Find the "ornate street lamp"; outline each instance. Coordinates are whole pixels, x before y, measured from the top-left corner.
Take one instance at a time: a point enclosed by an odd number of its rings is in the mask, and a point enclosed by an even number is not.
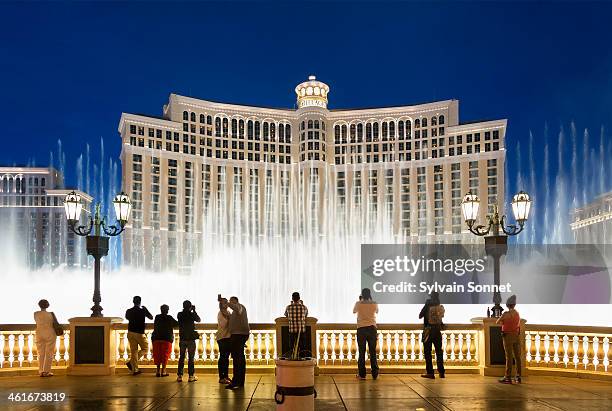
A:
[[[128,196],[122,192],[116,196],[113,202],[118,225],[107,225],[105,218],[100,218],[100,203],[96,204],[93,219],[90,215],[90,220],[88,225],[77,225],[79,221],[83,206],[80,195],[73,191],[66,196],[64,202],[64,206],[70,229],[77,235],[86,237],[87,254],[94,257],[94,288],[92,313],[91,317],[103,317],[102,313],[100,287],[100,259],[108,254],[109,237],[117,236],[123,232],[128,221],[131,209],[131,202]],[[102,236],[102,232],[107,235]]]
[[[528,194],[523,191],[521,191],[513,197],[511,205],[516,224],[506,224],[506,215],[500,216],[498,210],[497,204],[494,205],[493,215],[486,215],[487,225],[476,225],[480,203],[478,196],[469,192],[465,196],[461,205],[464,218],[470,232],[476,235],[485,237],[485,247],[486,253],[494,258],[494,282],[497,287],[500,283],[500,258],[507,253],[507,237],[517,235],[524,229],[524,225],[528,218],[532,202]],[[503,310],[501,306],[501,294],[495,290],[493,298],[494,307],[492,308],[493,317],[500,317]]]

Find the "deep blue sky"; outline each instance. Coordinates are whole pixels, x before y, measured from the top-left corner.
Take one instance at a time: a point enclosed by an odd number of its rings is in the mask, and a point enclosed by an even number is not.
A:
[[[461,120],[508,118],[509,158],[513,158],[517,141],[526,149],[529,130],[534,130],[536,163],[540,164],[544,123],[548,122],[551,140],[574,120],[580,134],[585,127],[592,130],[591,147],[597,150],[600,126],[612,126],[612,3],[444,3],[364,3],[360,2],[312,3],[136,3],[4,3],[0,4],[0,59],[2,138],[0,164],[23,164],[35,158],[37,164],[47,164],[50,150],[56,150],[60,138],[66,151],[68,184],[74,183],[73,163],[89,141],[93,155],[98,155],[100,137],[104,138],[106,156],[117,158],[120,147],[117,125],[122,111],[159,114],[170,92],[215,100],[287,107],[294,105],[294,86],[312,73],[331,86],[330,107],[389,106],[452,98],[459,98]],[[510,177],[516,176],[516,162],[510,162]]]

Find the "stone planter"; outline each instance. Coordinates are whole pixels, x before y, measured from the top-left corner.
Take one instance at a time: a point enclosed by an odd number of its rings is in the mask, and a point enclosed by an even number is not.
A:
[[[314,400],[316,396],[316,392],[314,388],[314,373],[316,360],[312,359],[289,360],[283,359],[275,359],[276,367],[276,381],[277,389],[275,395],[275,400],[277,404],[277,410],[304,411],[310,411],[314,410]]]

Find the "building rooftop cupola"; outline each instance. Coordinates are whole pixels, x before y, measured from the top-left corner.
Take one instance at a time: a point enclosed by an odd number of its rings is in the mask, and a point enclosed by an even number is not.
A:
[[[316,76],[310,75],[307,81],[300,83],[295,89],[297,96],[297,102],[298,108],[315,107],[327,108],[329,90],[329,86],[321,81],[316,80]]]

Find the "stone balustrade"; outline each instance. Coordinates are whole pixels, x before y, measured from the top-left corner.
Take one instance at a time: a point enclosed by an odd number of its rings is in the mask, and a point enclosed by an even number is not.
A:
[[[379,327],[377,347],[379,366],[417,366],[421,368],[424,366],[424,360],[422,338],[422,326],[418,324],[386,324]],[[357,365],[357,356],[356,325],[340,324],[318,324],[317,335],[317,359],[320,367],[347,365]],[[478,365],[477,339],[480,326],[473,324],[447,325],[443,333],[443,352],[445,363],[449,366],[458,366],[465,367]]]
[[[526,347],[526,363],[528,367],[535,368],[553,369],[592,373],[599,372],[612,374],[612,327],[561,326],[529,325],[525,331]]]
[[[612,377],[612,327],[593,327],[527,324],[525,332],[526,343],[525,360],[529,372],[570,372]],[[380,324],[378,336],[378,355],[380,367],[392,368],[394,372],[408,371],[412,368],[424,368],[423,346],[421,340],[422,329],[420,324]],[[317,324],[315,332],[317,365],[327,372],[342,372],[342,368],[356,367],[357,356],[356,329],[354,324]],[[478,368],[484,354],[479,351],[479,341],[482,337],[482,324],[448,324],[443,333],[443,353],[446,366],[459,372],[472,372]],[[0,372],[34,370],[38,365],[35,338],[35,326],[31,324],[16,325],[0,325]],[[252,367],[273,369],[277,351],[276,328],[274,324],[251,324],[252,332],[246,348],[247,364]],[[216,324],[198,324],[196,328],[200,334],[196,350],[196,367],[216,367],[218,348],[215,339]],[[127,324],[117,324],[116,328],[116,357],[118,365],[125,364],[130,354],[127,338]],[[66,326],[66,333],[57,339],[54,360],[54,367],[64,367],[68,364],[69,346],[69,334]],[[178,333],[177,331],[169,365],[177,364],[178,359]],[[151,343],[149,349],[140,363],[153,365]],[[145,333],[150,342],[152,328],[149,324]]]

